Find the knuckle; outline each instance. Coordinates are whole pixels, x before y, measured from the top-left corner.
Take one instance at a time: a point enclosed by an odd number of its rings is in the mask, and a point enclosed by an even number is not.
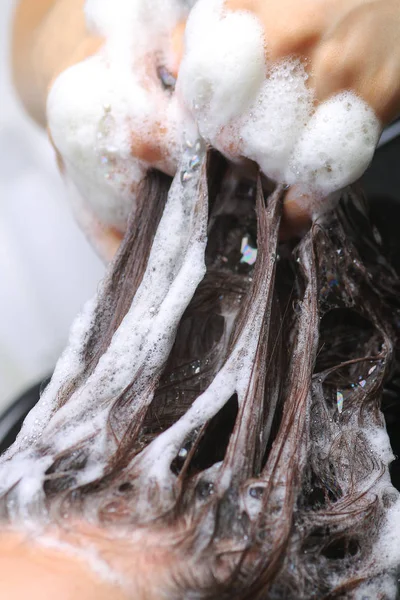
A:
[[[331,42],[320,49],[313,62],[313,72],[317,89],[322,91],[326,90],[330,93],[344,89],[351,88],[357,79],[360,71],[360,63],[354,50],[350,44],[339,44],[335,42]]]

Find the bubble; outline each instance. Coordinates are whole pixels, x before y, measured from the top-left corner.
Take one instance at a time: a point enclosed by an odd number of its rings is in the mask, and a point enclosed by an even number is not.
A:
[[[212,495],[214,492],[214,485],[212,482],[206,481],[201,481],[197,484],[196,489],[196,495],[201,499],[205,499]]]
[[[186,459],[186,458],[188,455],[188,450],[185,448],[181,448],[178,454],[178,457],[181,459]]]
[[[316,192],[324,196],[344,187],[358,179],[366,169],[372,158],[380,133],[381,128],[378,120],[371,109],[360,99],[350,92],[343,92],[335,96],[318,107],[293,149],[286,174],[286,180],[291,184],[303,182],[312,186]],[[329,168],[326,167],[328,158]]]
[[[262,497],[264,492],[264,487],[262,486],[253,486],[249,488],[249,495],[253,498],[259,500],[261,500]]]

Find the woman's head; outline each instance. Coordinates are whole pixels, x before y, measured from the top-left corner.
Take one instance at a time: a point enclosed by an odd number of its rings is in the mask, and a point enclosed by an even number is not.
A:
[[[144,597],[164,593],[167,598],[282,598],[333,597],[365,587],[371,578],[383,576],[396,550],[388,546],[386,564],[381,563],[376,549],[384,547],[386,521],[397,501],[397,491],[391,486],[387,465],[393,459],[379,410],[382,387],[392,369],[397,339],[397,279],[379,252],[359,198],[353,193],[344,197],[342,207],[313,228],[299,243],[278,241],[283,189],[263,197],[262,185],[243,180],[216,154],[209,155],[206,165],[202,147],[197,149],[201,166],[173,183],[158,173],[151,174],[144,189],[143,217],[132,220],[119,253],[96,299],[76,325],[72,341],[40,403],[26,423],[18,441],[1,462],[2,510],[5,523],[36,525],[37,533],[52,524],[68,544],[90,558],[86,550],[92,546],[113,572],[128,580],[128,596],[142,580]]]

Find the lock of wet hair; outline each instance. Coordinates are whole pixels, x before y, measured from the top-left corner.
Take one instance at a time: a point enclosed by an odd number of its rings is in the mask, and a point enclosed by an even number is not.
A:
[[[389,263],[361,192],[346,188],[336,209],[314,223],[303,239],[282,243],[279,238],[284,187],[271,188],[260,175],[256,182],[245,179],[215,151],[207,150],[200,141],[189,148],[174,181],[157,171],[150,171],[140,190],[140,209],[131,220],[121,246],[97,294],[74,323],[69,344],[36,408],[29,414],[14,445],[0,458],[1,517],[4,525],[35,531],[39,537],[53,523],[65,529],[82,520],[110,532],[129,547],[140,546],[143,560],[152,562],[152,577],[143,581],[144,597],[234,600],[380,597],[395,598],[398,569],[399,495],[388,469],[394,458],[382,410],[389,424],[399,422],[395,383],[398,366],[400,289],[397,274]]]

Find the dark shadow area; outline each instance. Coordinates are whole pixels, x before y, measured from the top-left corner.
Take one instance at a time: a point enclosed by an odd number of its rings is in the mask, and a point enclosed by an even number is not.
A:
[[[238,400],[235,393],[218,413],[211,419],[201,440],[196,451],[190,466],[189,472],[192,474],[206,469],[210,467],[214,464],[223,460],[227,449],[230,437],[234,428],[238,412]]]
[[[365,348],[372,336],[374,329],[372,323],[354,310],[345,308],[336,308],[331,310],[323,316],[320,326],[320,334],[319,351],[315,371],[317,373],[336,366],[343,362],[365,356]]]

